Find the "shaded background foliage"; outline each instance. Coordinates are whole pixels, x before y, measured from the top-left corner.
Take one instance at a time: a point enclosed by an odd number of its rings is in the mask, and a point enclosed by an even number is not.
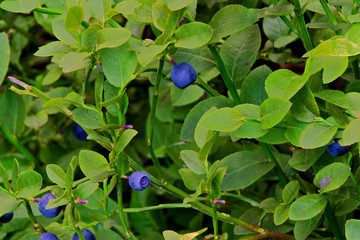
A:
[[[1,1],[0,42],[0,82],[7,76],[14,76],[44,92],[53,99],[45,100],[17,90],[9,80],[1,84],[0,113],[1,130],[0,161],[5,170],[1,177],[4,188],[9,189],[3,176],[7,176],[19,189],[15,191],[21,201],[38,196],[50,190],[60,199],[65,190],[70,191],[59,205],[69,206],[75,196],[89,199],[89,205],[76,204],[79,217],[75,216],[81,227],[90,226],[99,239],[119,239],[112,226],[126,233],[117,211],[117,190],[105,191],[132,170],[139,170],[136,163],[158,178],[158,170],[153,165],[148,148],[149,132],[154,131],[152,145],[167,182],[188,193],[185,198],[183,208],[166,209],[125,214],[134,239],[163,239],[162,231],[171,230],[183,234],[209,228],[205,234],[211,239],[214,228],[212,218],[198,211],[195,202],[201,201],[227,215],[275,232],[261,237],[285,239],[328,238],[346,239],[356,239],[358,220],[345,221],[358,217],[359,197],[358,145],[359,137],[359,79],[358,1],[249,1],[177,1],[94,1],[60,1],[24,1],[23,9],[18,10],[8,1]],[[199,81],[183,90],[174,87],[170,78],[171,62],[166,59],[159,87],[155,121],[150,121],[151,105],[156,94],[156,72],[161,58],[168,54],[176,63],[189,62],[197,72]],[[169,188],[156,183],[146,190],[138,193],[122,183],[124,211],[130,208],[143,209],[160,204],[182,202],[169,193]],[[0,239],[38,239],[24,207],[20,204],[12,221],[1,226]],[[69,210],[50,220],[40,215],[35,204],[31,203],[36,219],[49,231],[54,231],[64,239],[71,239],[73,232]],[[32,188],[29,195],[21,196],[21,190],[28,187],[16,183],[16,162],[21,173],[32,168],[43,175],[43,190]],[[242,227],[229,219],[219,221],[219,235],[224,239],[251,238],[256,227]],[[74,122],[54,106],[60,106],[72,109],[72,117],[90,133],[95,141],[79,141],[72,134]],[[338,138],[343,145],[353,145],[351,153],[336,157],[329,154],[324,148]],[[110,3],[109,11],[99,12],[97,3]],[[76,184],[69,187],[64,175],[74,175]],[[224,70],[228,72],[234,86],[225,84]],[[135,130],[118,131],[123,124],[131,124]],[[165,239],[180,239],[175,233],[169,232]],[[172,14],[177,14],[171,25],[165,19]],[[129,11],[122,2],[138,5]],[[218,197],[230,204],[213,204]],[[224,28],[215,29],[223,21],[230,21]],[[216,90],[205,94],[206,85]],[[6,189],[0,199],[9,199]],[[95,165],[92,171],[85,167],[90,163]],[[126,93],[120,96],[121,88],[126,86]],[[195,37],[187,42],[192,29]],[[184,21],[179,28],[177,23],[183,16]],[[224,61],[224,69],[219,64],[219,57]],[[37,174],[27,171],[35,180]],[[4,204],[1,214],[8,210]],[[140,6],[149,8],[143,13]],[[88,184],[81,190],[81,182]],[[54,45],[45,45],[61,39]],[[48,8],[56,12],[43,12]],[[301,21],[304,15],[306,27]]]

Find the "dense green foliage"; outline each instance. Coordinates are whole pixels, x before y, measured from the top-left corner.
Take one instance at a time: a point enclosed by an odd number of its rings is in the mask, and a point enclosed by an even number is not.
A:
[[[192,239],[360,239],[359,207],[360,203],[360,163],[358,143],[360,139],[360,34],[359,0],[217,0],[5,0],[0,3],[0,156],[0,217],[14,211],[14,218],[0,226],[0,239],[15,240],[38,240],[43,232],[52,232],[61,240],[70,240],[74,235],[83,240],[94,234],[98,240],[126,239],[167,240]],[[41,197],[45,195],[48,202],[45,209]]]

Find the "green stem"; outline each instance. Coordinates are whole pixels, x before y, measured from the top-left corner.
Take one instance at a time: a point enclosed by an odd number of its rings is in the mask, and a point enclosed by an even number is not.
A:
[[[294,11],[299,23],[301,33],[303,37],[302,39],[304,43],[304,45],[307,51],[309,51],[313,48],[308,31],[306,27],[304,17],[302,13],[301,7],[299,1],[300,0],[292,0],[293,4],[295,8]]]
[[[122,239],[126,239],[126,237],[120,230],[113,226],[113,227],[110,228],[110,230],[111,230],[119,235]]]
[[[51,183],[45,172],[44,172],[39,163],[37,160],[27,148],[20,143],[16,137],[11,134],[10,133],[6,128],[2,126],[2,125],[0,121],[0,131],[10,144],[12,145],[30,161],[35,165],[35,170],[40,173],[44,180],[47,184]]]
[[[108,219],[110,216],[108,209],[108,198],[107,196],[104,200],[104,210],[105,214],[107,217]],[[108,177],[106,177],[103,182],[104,194],[104,195],[107,194],[108,188]]]
[[[332,13],[328,5],[326,0],[320,0],[321,5],[324,10],[330,21],[334,26],[338,26],[338,23],[335,17]],[[340,29],[338,29],[335,31],[337,35],[341,35],[342,33]]]
[[[217,218],[222,221],[228,223],[235,225],[239,225],[244,228],[257,233],[264,234],[268,234],[269,238],[289,240],[294,240],[294,237],[290,235],[278,232],[274,232],[254,225],[243,221],[237,218],[232,217],[227,214],[223,214],[216,211]],[[148,173],[151,180],[156,186],[160,187],[176,197],[183,199],[191,197],[180,189],[177,188],[167,182],[163,183],[150,174]],[[192,208],[201,212],[211,217],[213,216],[213,209],[204,204],[200,202],[195,201],[190,204]],[[130,163],[133,168],[138,171],[145,171],[134,159],[129,158]]]
[[[160,204],[156,206],[151,206],[140,208],[127,208],[123,209],[123,212],[126,213],[136,213],[146,211],[155,210],[164,209],[181,208],[191,208],[191,204],[184,204],[180,203],[178,204]]]
[[[131,238],[130,232],[128,227],[126,221],[123,209],[122,194],[122,180],[120,179],[117,184],[117,195],[118,207],[120,220],[125,231],[125,235],[126,235],[125,239],[127,239]]]
[[[353,6],[351,14],[353,15],[358,13],[360,0],[354,0],[353,2]]]
[[[35,227],[37,231],[42,232],[46,232],[45,228],[37,221],[32,211],[30,204],[28,200],[24,200],[24,204],[28,215],[31,221]]]
[[[152,160],[160,178],[161,182],[165,181],[161,168],[161,166],[154,152],[153,147],[153,139],[154,129],[155,117],[157,105],[159,86],[164,65],[164,58],[163,56],[160,60],[159,66],[156,77],[156,81],[155,83],[153,97],[152,102],[152,106],[150,116],[150,131],[149,135],[148,144],[149,149]]]
[[[83,80],[82,91],[82,96],[84,100],[86,97],[86,92],[90,76],[94,66],[93,66],[92,62],[87,69],[86,71],[86,75],[84,81]]]
[[[212,88],[205,82],[201,79],[199,77],[196,81],[197,85],[207,92],[210,95],[214,97],[217,96],[221,96],[221,94],[220,94]]]
[[[211,201],[212,209],[212,219],[214,231],[214,239],[218,239],[218,223],[217,214],[216,205],[214,201],[214,197],[212,193],[211,195],[211,199],[212,203]]]
[[[280,16],[280,17],[285,24],[301,39],[302,39],[302,37],[301,33],[289,19],[285,16]]]
[[[330,207],[328,202],[325,209],[325,216],[328,221],[328,222],[330,226],[331,230],[335,236],[337,240],[345,240],[345,239],[336,220]]]
[[[241,103],[241,102],[240,98],[233,81],[231,77],[226,68],[225,64],[222,59],[216,48],[213,44],[209,44],[208,47],[212,53],[215,58],[217,65],[223,79],[228,90],[229,90],[232,97],[236,104],[237,105]]]
[[[86,240],[82,233],[82,232],[80,228],[76,223],[75,216],[75,204],[72,198],[72,203],[70,203],[70,216],[72,223],[72,225],[75,229],[78,235],[80,240]]]
[[[119,28],[122,26],[120,24],[113,19],[112,18],[108,20],[108,23],[114,28]]]
[[[238,195],[230,193],[225,192],[224,191],[223,196],[227,196],[239,199],[240,200],[250,204],[251,205],[255,207],[259,207],[260,204],[256,201],[247,197],[240,195]]]
[[[38,7],[39,8],[35,8],[34,11],[37,12],[50,15],[60,15],[64,13],[65,12],[64,10],[54,9]],[[81,25],[83,25],[83,27],[87,28],[91,25],[90,24],[84,21],[83,22],[82,20]]]
[[[270,161],[275,163],[275,171],[279,179],[282,186],[285,187],[288,182],[288,179],[285,177],[283,172],[282,171],[276,158],[272,152],[272,151],[269,145],[264,143],[260,142],[260,144]]]

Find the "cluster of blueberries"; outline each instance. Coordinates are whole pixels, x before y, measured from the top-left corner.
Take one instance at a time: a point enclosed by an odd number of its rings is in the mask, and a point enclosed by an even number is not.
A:
[[[57,207],[46,209],[46,207],[50,200],[57,198],[51,193],[46,193],[39,199],[32,199],[36,202],[38,202],[38,209],[42,215],[48,218],[53,218],[57,216],[61,212],[61,208]],[[145,189],[149,186],[150,179],[147,173],[142,171],[133,172],[129,178],[129,183],[130,187],[137,191],[141,191]],[[58,237],[54,233],[48,232],[43,232],[39,240],[58,240]],[[86,240],[96,240],[94,235],[91,231],[87,229],[82,229],[82,233],[85,239]],[[6,223],[10,222],[13,217],[13,212],[3,215],[0,219],[0,223]],[[76,232],[73,236],[72,240],[81,240]]]

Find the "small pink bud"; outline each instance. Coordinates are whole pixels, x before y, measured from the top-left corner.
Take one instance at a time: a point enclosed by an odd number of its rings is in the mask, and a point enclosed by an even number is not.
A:
[[[32,200],[35,202],[39,202],[39,199],[33,198]]]
[[[225,200],[221,200],[215,199],[214,202],[217,203],[225,204]]]
[[[88,204],[88,200],[84,200],[78,199],[74,201],[77,203],[79,203]]]
[[[170,58],[171,59],[169,59],[171,63],[175,66],[176,64],[174,60]]]
[[[129,176],[125,176],[126,180],[127,179],[131,178]]]
[[[125,125],[121,127],[119,128],[121,129],[131,129],[134,127],[131,125]]]

